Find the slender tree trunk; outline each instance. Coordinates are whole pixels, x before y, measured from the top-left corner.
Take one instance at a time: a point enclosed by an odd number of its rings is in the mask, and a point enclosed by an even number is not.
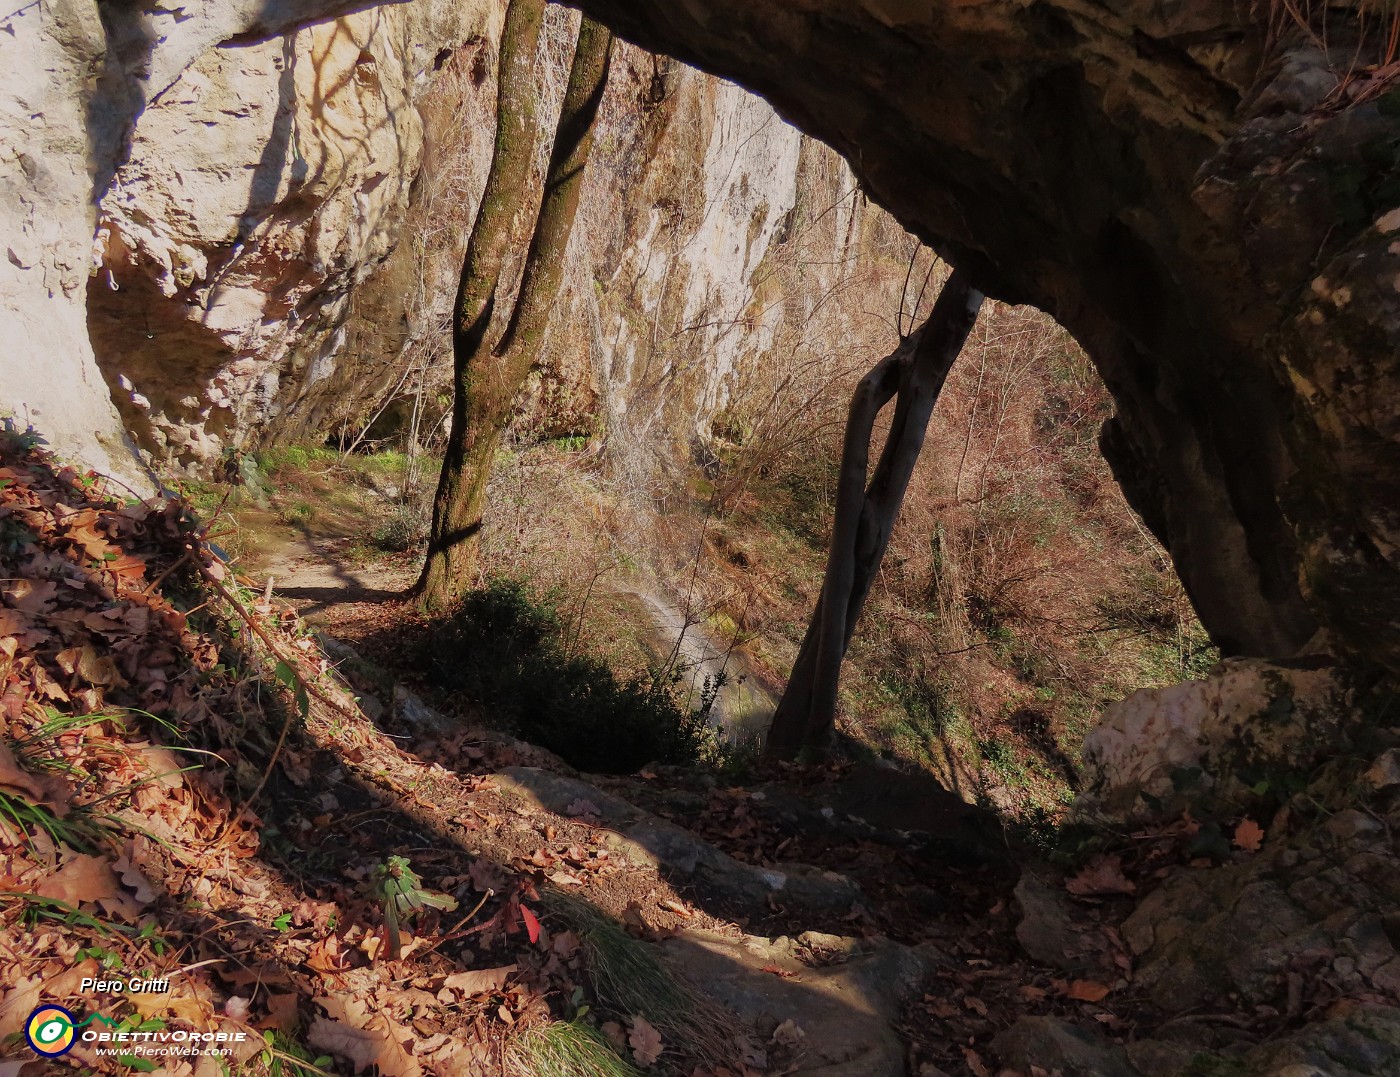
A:
[[[529,75],[543,5],[542,0],[512,0],[503,37],[497,142],[491,173],[460,282],[454,326],[454,421],[436,497],[428,554],[416,591],[425,608],[441,608],[456,599],[475,573],[485,492],[496,450],[520,387],[535,357],[561,282],[565,250],[575,216],[598,109],[606,84],[612,39],[609,31],[589,19],[583,20],[519,291],[504,333],[493,349],[486,338],[499,289],[499,278],[512,220],[522,200],[534,141],[533,89]],[[477,235],[484,222],[488,225],[478,246]]]
[[[830,548],[823,586],[786,689],[770,728],[766,750],[770,756],[790,758],[803,751],[820,756],[828,750],[834,729],[840,669],[858,619],[884,555],[926,433],[927,426],[942,386],[976,319],[984,298],[956,270],[946,283],[926,323],[860,381],[852,397],[844,441]],[[876,416],[892,398],[896,401],[893,419],[873,475],[869,475],[869,452]]]

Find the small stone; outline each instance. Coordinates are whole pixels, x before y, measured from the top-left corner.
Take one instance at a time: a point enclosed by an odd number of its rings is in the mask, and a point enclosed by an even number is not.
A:
[[[1046,1017],[1021,1017],[1009,1028],[997,1034],[992,1041],[992,1049],[1003,1063],[1026,1073],[1033,1064],[1051,1072],[1060,1071],[1064,1077],[1135,1077],[1135,1071],[1128,1061],[1123,1048],[1110,1044],[1095,1034],[1056,1018]]]
[[[1016,937],[1027,954],[1035,960],[1074,974],[1086,973],[1097,966],[1095,949],[1083,935],[1076,923],[1070,901],[1062,890],[1049,885],[1030,874],[1024,874],[1015,889],[1015,897],[1022,910],[1022,917],[1016,928]]]
[[[1340,841],[1345,842],[1382,833],[1385,829],[1384,824],[1370,815],[1355,809],[1347,809],[1332,817],[1325,825],[1326,830]]]
[[[395,685],[393,693],[394,707],[398,717],[408,725],[417,729],[438,732],[448,732],[454,725],[451,719],[429,706],[415,693],[400,685]]]

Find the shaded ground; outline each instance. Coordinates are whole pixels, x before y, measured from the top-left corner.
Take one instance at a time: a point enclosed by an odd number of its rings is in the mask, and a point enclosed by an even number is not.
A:
[[[435,695],[401,664],[406,642],[429,629],[404,603],[308,599],[329,634],[320,643],[279,599],[238,598],[194,519],[177,507],[121,505],[90,477],[60,470],[23,442],[4,443],[0,472],[5,738],[0,760],[0,1034],[17,1034],[34,1006],[48,1002],[152,1032],[193,1027],[244,1035],[232,1065],[238,1074],[551,1075],[541,1053],[565,1039],[598,1063],[566,1065],[569,1077],[655,1072],[693,1077],[1047,1074],[1138,1077],[1299,1072],[1387,1077],[1400,1071],[1400,960],[1390,939],[1398,881],[1393,834],[1400,816],[1400,775],[1382,769],[1367,809],[1327,807],[1228,838],[1186,817],[1162,828],[1093,834],[1068,870],[1020,871],[1029,854],[989,812],[971,808],[921,775],[877,764],[759,768],[741,776],[662,768],[611,780],[581,776],[547,752],[485,727],[460,701]],[[107,970],[170,977],[166,994],[96,1000],[79,982]],[[282,559],[292,590],[351,570],[307,561],[338,548],[314,542]],[[134,1063],[80,1045],[54,1067],[126,1074]],[[168,1059],[170,1077],[213,1077],[218,1067]],[[13,1036],[2,1049],[16,1063],[31,1057]],[[395,893],[413,895],[394,928]]]
[[[1066,871],[1042,866],[1022,875],[1035,856],[990,813],[971,807],[924,772],[877,763],[817,769],[760,768],[736,779],[675,769],[631,778],[591,778],[592,788],[627,805],[622,819],[590,818],[628,833],[641,826],[660,877],[690,914],[674,914],[663,886],[601,904],[648,939],[693,930],[695,914],[711,918],[706,929],[744,938],[758,971],[787,982],[778,962],[791,938],[806,962],[820,968],[824,960],[804,938],[884,939],[919,955],[920,990],[905,989],[893,1009],[886,998],[876,1026],[892,1017],[912,1072],[989,1074],[1000,1063],[1023,1067],[1013,1072],[1168,1073],[1265,1054],[1276,1041],[1281,1057],[1315,1057],[1287,1046],[1314,1027],[1329,1030],[1357,1007],[1386,1006],[1388,996],[1362,984],[1349,989],[1328,980],[1302,982],[1292,971],[1277,981],[1289,998],[1275,1007],[1232,993],[1184,1015],[1134,976],[1147,957],[1124,942],[1123,925],[1167,881],[1184,881],[1186,892],[1220,886],[1222,865],[1248,871],[1250,850],[1227,849],[1202,858],[1200,825],[1190,820],[1129,836],[1097,835]],[[322,609],[329,630],[361,649],[345,669],[365,692],[392,692],[391,683],[406,682],[467,721],[484,718],[439,697],[400,662],[404,640],[430,628],[393,601],[376,606],[354,591]],[[523,762],[538,774],[526,783],[536,808],[569,819],[592,794],[566,786],[553,802],[534,794],[573,773],[558,760],[521,745],[487,740],[455,763],[520,793],[514,773]],[[843,881],[824,899],[754,889],[752,871],[790,873],[796,864]],[[427,758],[451,766],[440,735],[406,721],[403,706],[384,705],[385,726]],[[699,848],[717,851],[734,867],[707,868]],[[1395,1069],[1359,1062],[1353,1073],[1400,1073],[1400,1052]],[[1230,1035],[1199,1036],[1202,1027],[1230,1029]],[[778,951],[763,950],[758,939],[777,939]],[[657,824],[638,823],[630,813],[641,810]],[[1184,870],[1199,875],[1199,886],[1177,877]]]
[[[653,941],[700,929],[736,940],[814,938],[834,951],[825,956],[797,946],[817,968],[862,939],[887,939],[921,953],[917,991],[910,987],[884,1003],[876,1027],[898,1028],[899,1055],[953,1073],[976,1073],[993,1058],[988,1041],[1023,1012],[1074,1013],[1089,1005],[1072,997],[1062,972],[1027,961],[1017,944],[1013,842],[995,816],[946,791],[929,775],[873,764],[812,769],[784,766],[749,773],[741,785],[726,785],[713,775],[671,769],[641,778],[591,779],[599,790],[684,831],[649,843],[663,858],[653,871],[631,872],[622,886],[585,875],[589,900]],[[357,648],[340,666],[386,731],[403,738],[420,758],[489,779],[474,789],[471,812],[501,818],[490,776],[523,763],[564,778],[573,773],[563,762],[528,746],[421,728],[422,709],[394,703],[395,687],[404,683],[469,721],[475,717],[434,693],[400,662],[410,639],[431,628],[394,595],[379,603],[364,586],[365,572],[334,561],[339,536],[303,538],[260,558],[255,568],[278,575],[277,589],[332,634]],[[539,819],[527,833],[537,835],[541,825],[568,849],[596,839],[596,825],[620,822],[592,815],[594,795],[565,786],[552,804],[535,799]],[[791,893],[767,892],[741,870],[780,871],[806,864],[839,880],[830,897],[793,903]],[[781,969],[782,944],[751,959],[759,974],[786,984],[802,975]],[[678,871],[696,859],[695,847],[716,849],[735,869]],[[862,1021],[846,1016],[855,1040],[872,1036]],[[885,1072],[867,1057],[851,1074]],[[583,834],[572,820],[579,806],[587,812]],[[342,578],[353,582],[343,592],[325,591]],[[783,1003],[798,1017],[804,1012],[798,998]],[[409,580],[399,569],[377,578]],[[566,861],[564,875],[584,875]]]

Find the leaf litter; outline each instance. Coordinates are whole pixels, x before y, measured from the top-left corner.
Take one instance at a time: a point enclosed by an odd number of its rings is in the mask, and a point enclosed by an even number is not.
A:
[[[19,434],[0,434],[0,665],[0,802],[25,809],[0,813],[0,1034],[13,1032],[40,1001],[86,1007],[80,979],[113,971],[171,978],[169,994],[113,999],[104,1016],[251,1034],[236,1067],[248,1071],[377,1072],[391,1075],[516,1073],[547,1058],[581,1073],[667,1072],[699,1077],[789,1072],[807,1037],[794,1020],[781,1020],[725,1057],[679,1033],[598,978],[599,938],[656,939],[692,927],[722,932],[884,934],[909,944],[932,943],[949,958],[903,1016],[913,1060],[954,1073],[996,1073],[990,1038],[1026,1012],[1071,1016],[1125,1040],[1146,1015],[1117,926],[1130,904],[1185,861],[1201,826],[1188,818],[1096,856],[1064,881],[1079,920],[1103,940],[1100,971],[1068,982],[1019,953],[1006,865],[952,862],[904,837],[834,835],[785,818],[746,788],[720,788],[709,778],[651,771],[611,787],[751,864],[805,863],[859,878],[871,902],[825,922],[795,924],[783,908],[726,919],[655,874],[621,862],[599,843],[597,803],[580,797],[561,815],[524,808],[480,780],[499,767],[551,765],[546,752],[463,728],[395,741],[361,713],[347,684],[295,613],[244,581],[208,547],[209,528],[178,499],[138,501],[95,475],[64,467]],[[841,768],[782,766],[753,776],[797,790],[841,780]],[[356,616],[413,629],[410,609],[362,604]],[[97,1073],[128,1072],[80,1043],[67,1062]],[[1245,818],[1231,835],[1241,857],[1260,848],[1264,828]],[[407,861],[393,901],[378,887],[395,856]],[[803,960],[815,967],[844,959],[839,951],[810,947]],[[672,805],[688,781],[704,807]],[[171,1077],[195,1077],[191,1063],[167,1062]]]

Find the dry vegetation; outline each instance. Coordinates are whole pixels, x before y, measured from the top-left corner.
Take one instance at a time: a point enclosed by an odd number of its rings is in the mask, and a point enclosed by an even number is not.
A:
[[[607,658],[624,678],[666,659],[669,648],[632,591],[662,594],[722,647],[736,647],[747,670],[776,689],[782,685],[819,588],[842,423],[851,386],[932,304],[942,269],[886,216],[868,208],[844,164],[822,146],[804,145],[798,201],[736,299],[711,293],[697,306],[688,279],[706,259],[694,246],[708,213],[694,148],[712,144],[714,119],[675,65],[622,47],[600,123],[594,182],[584,196],[559,311],[588,325],[553,334],[496,466],[483,542],[483,576],[519,579],[558,608],[574,648]],[[843,682],[843,728],[858,746],[938,773],[945,783],[1020,815],[1053,814],[1073,788],[1079,742],[1106,702],[1201,671],[1214,657],[1164,554],[1124,503],[1095,445],[1112,404],[1087,359],[1057,326],[1035,311],[989,304],[942,396],[880,579],[857,633]],[[306,483],[297,462],[273,458],[281,505],[360,497],[363,509],[340,506],[343,519],[373,511],[378,545],[412,551],[423,536],[445,396],[446,301],[483,163],[466,118],[490,96],[493,74],[483,57],[469,51],[447,61],[435,90],[421,233],[412,257],[414,340],[375,404],[337,431],[341,445],[359,450],[341,463],[362,470],[365,449],[401,451],[394,508],[383,506],[372,484],[295,495]],[[546,117],[560,98],[568,26],[556,15],[542,38],[538,78]],[[742,175],[745,138],[716,166]]]
[[[1097,428],[1112,409],[1106,391],[1082,353],[1055,324],[1032,310],[991,305],[944,393],[879,582],[859,628],[843,681],[843,730],[858,747],[934,772],[969,799],[987,798],[1022,818],[1055,814],[1074,788],[1079,742],[1104,705],[1144,686],[1171,683],[1207,669],[1215,657],[1162,551],[1125,504],[1096,447]],[[600,447],[576,439],[534,440],[527,425],[501,453],[493,480],[482,578],[517,578],[558,607],[573,648],[606,658],[625,677],[663,658],[666,646],[628,592],[640,583],[674,596],[700,631],[737,647],[758,673],[779,686],[794,655],[820,583],[845,396],[869,355],[817,353],[795,346],[768,369],[748,372],[721,417],[714,457],[678,465],[664,500],[619,479]],[[275,476],[290,494],[303,480],[294,460]],[[344,489],[372,501],[371,483]]]
[[[1012,811],[1053,810],[1073,786],[1078,744],[1103,705],[1145,685],[1171,683],[1209,666],[1214,657],[1164,554],[1126,506],[1096,448],[1097,427],[1111,410],[1106,391],[1082,354],[1052,322],[1032,310],[992,307],[944,393],[877,588],[858,631],[844,680],[844,729],[858,744],[935,770],[970,796],[989,794]],[[834,363],[801,371],[816,386],[800,408],[787,403],[804,395],[799,376],[777,367],[768,399],[750,390],[757,411],[732,419],[730,427],[754,432],[733,442],[713,478],[693,474],[689,503],[674,501],[650,534],[654,562],[683,574],[702,535],[695,604],[714,628],[739,631],[751,652],[780,680],[793,656],[819,587],[844,396],[858,374]]]

